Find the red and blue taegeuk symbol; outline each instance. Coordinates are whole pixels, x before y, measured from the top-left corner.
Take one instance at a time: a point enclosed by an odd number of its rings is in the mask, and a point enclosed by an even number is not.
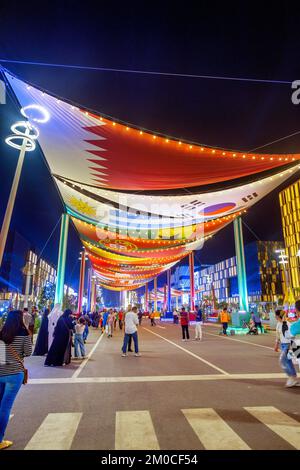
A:
[[[204,208],[204,216],[208,217],[218,215],[220,215],[233,209],[236,207],[236,204],[232,202],[225,202],[223,203],[215,204]]]

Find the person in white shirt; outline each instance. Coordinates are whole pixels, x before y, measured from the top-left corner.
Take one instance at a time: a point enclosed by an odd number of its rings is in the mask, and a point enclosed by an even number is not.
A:
[[[135,352],[135,356],[140,356],[138,346],[138,339],[137,326],[139,322],[137,314],[137,307],[133,307],[131,311],[127,312],[125,318],[125,332],[124,341],[122,349],[123,354],[121,355],[126,358],[127,354],[126,353],[129,340],[130,337],[132,337],[134,342]]]
[[[290,356],[290,350],[289,352],[291,342],[290,325],[285,319],[285,312],[281,310],[277,310],[275,314],[277,322],[276,333],[276,339],[274,351],[279,352],[279,344],[281,349],[280,362],[281,367],[288,377],[286,387],[291,387],[300,385],[297,379],[297,374],[294,365]]]

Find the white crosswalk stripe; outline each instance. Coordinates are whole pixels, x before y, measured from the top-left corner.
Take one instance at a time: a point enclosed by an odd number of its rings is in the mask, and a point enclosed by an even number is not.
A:
[[[117,411],[116,414],[115,443],[115,450],[159,450],[160,448],[149,411]]]
[[[237,433],[213,408],[193,408],[191,409],[182,409],[181,412],[205,449],[210,450],[250,450],[250,446]],[[156,432],[156,428],[161,423],[157,422],[153,423],[150,412],[146,410],[137,410],[133,411],[117,411],[115,417],[115,450],[159,450],[160,446]],[[27,444],[24,450],[70,450],[83,414],[79,413],[49,413],[43,421]],[[258,426],[264,425],[275,434],[292,446],[300,451],[300,422],[292,418],[273,406],[262,406],[258,407],[244,407],[243,409],[259,421]],[[18,417],[10,414],[11,426],[18,426]],[[99,445],[101,442],[101,436],[99,436]]]
[[[298,450],[300,450],[300,423],[294,419],[290,417],[276,408],[272,406],[267,406],[265,407],[245,407],[244,409],[270,429],[275,433],[294,447]]]
[[[83,413],[49,413],[28,443],[25,448],[25,450],[68,450],[70,449]]]
[[[250,450],[249,446],[242,440],[222,418],[218,415],[214,409],[210,408],[198,408],[196,409],[183,409],[182,411],[191,426],[205,449],[210,450]]]

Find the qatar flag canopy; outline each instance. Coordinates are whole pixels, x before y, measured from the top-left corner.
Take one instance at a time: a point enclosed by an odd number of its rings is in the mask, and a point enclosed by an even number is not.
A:
[[[253,154],[198,145],[155,133],[96,114],[67,102],[25,82],[5,71],[5,78],[27,118],[35,121],[39,131],[38,141],[54,180],[65,204],[65,209],[74,223],[101,285],[110,290],[127,290],[136,289],[171,267],[193,250],[200,248],[205,240],[227,225],[298,170],[300,154]]]

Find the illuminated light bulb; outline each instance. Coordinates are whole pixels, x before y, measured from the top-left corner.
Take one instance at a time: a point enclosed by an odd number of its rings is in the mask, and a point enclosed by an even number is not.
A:
[[[281,159],[283,158],[279,158],[279,161],[283,160]]]
[[[252,159],[256,159],[255,155],[254,157],[253,155]]]
[[[212,153],[215,153],[215,150],[212,150]]]
[[[264,157],[261,157],[261,160],[264,160]]]
[[[285,161],[289,160],[287,159],[289,158],[285,158]]]
[[[243,156],[244,160],[246,157],[244,154]]]
[[[117,123],[113,122],[113,126],[117,125],[115,124]]]
[[[272,162],[273,158],[273,157],[271,157],[270,159]]]
[[[129,129],[129,127],[126,127],[127,132]]]
[[[28,91],[29,90],[32,88],[29,86],[26,87]]]
[[[204,149],[205,148],[201,147],[201,151],[204,151]]]
[[[237,155],[234,153],[233,156],[234,157]]]
[[[143,133],[142,131],[139,132],[141,136]]]
[[[179,141],[179,145],[183,144],[181,143],[183,142]]]
[[[164,141],[168,143],[169,141],[169,139],[167,139]]]
[[[88,112],[85,112],[86,115],[88,115]]]
[[[226,155],[226,153],[224,152],[222,152],[222,155]]]

